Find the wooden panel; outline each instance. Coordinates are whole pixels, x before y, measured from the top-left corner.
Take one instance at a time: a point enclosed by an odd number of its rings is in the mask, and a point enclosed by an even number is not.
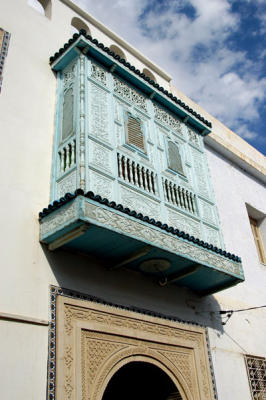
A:
[[[168,159],[169,165],[168,165],[173,171],[178,172],[184,175],[184,173],[181,156],[179,149],[177,145],[171,141],[168,141]]]
[[[146,152],[145,147],[145,143],[144,136],[142,128],[142,123],[139,118],[137,118],[133,117],[129,112],[127,115],[127,121],[126,126],[127,134],[128,144],[131,144],[139,148],[143,151]]]
[[[66,91],[64,95],[63,112],[62,137],[62,140],[64,140],[73,133],[73,88],[71,87]]]

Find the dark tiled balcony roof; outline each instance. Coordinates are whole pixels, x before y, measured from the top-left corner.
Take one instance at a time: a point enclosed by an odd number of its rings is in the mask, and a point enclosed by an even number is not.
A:
[[[51,57],[50,58],[50,64],[52,64],[61,56],[68,50],[68,48],[78,41],[81,36],[88,40],[104,52],[105,52],[111,57],[113,57],[116,62],[121,64],[147,83],[165,95],[180,107],[210,128],[212,128],[212,124],[202,116],[186,104],[180,99],[179,99],[146,75],[117,54],[110,50],[110,48],[105,46],[96,39],[94,39],[89,35],[87,35],[85,30],[80,30],[80,32],[74,34],[72,38]]]
[[[74,199],[78,196],[83,196],[106,206],[114,209],[124,214],[127,214],[132,217],[143,221],[158,228],[174,235],[180,237],[197,245],[213,252],[221,255],[233,261],[241,263],[241,258],[237,256],[206,242],[177,229],[161,222],[162,221],[155,221],[154,219],[137,212],[126,207],[113,201],[103,198],[99,195],[95,195],[92,191],[86,193],[81,189],[77,189],[74,194],[70,193],[66,193],[65,196],[51,203],[48,207],[43,209],[39,214],[39,219],[41,220],[45,217],[61,207]]]

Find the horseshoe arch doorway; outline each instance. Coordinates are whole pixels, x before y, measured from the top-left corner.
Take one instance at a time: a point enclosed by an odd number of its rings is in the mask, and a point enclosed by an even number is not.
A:
[[[148,362],[140,361],[131,361],[116,371],[109,381],[105,389],[102,400],[125,400],[123,399],[132,400],[183,400],[180,393],[172,380],[162,369],[155,365]]]

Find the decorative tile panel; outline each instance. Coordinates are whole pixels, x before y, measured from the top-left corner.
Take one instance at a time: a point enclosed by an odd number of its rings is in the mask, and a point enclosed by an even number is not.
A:
[[[109,119],[109,112],[108,114],[109,104],[108,98],[109,94],[106,91],[95,84],[91,83],[90,85],[91,89],[91,94],[89,118],[90,129],[90,133],[95,136],[104,141],[110,142],[109,131],[110,130],[109,125],[110,124]]]
[[[128,85],[121,81],[115,77],[113,77],[114,85],[114,93],[120,96],[129,102],[133,104],[143,110],[147,112],[147,102],[146,98],[137,91]]]
[[[107,86],[107,74],[106,70],[105,70],[98,65],[94,63],[92,63],[91,66],[91,77],[93,78],[105,86]]]

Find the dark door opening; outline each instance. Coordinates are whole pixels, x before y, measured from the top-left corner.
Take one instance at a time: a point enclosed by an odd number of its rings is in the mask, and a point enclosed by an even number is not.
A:
[[[183,400],[173,382],[165,372],[155,365],[145,362],[130,362],[119,369],[110,380],[106,388],[103,396],[103,400],[179,400]]]

